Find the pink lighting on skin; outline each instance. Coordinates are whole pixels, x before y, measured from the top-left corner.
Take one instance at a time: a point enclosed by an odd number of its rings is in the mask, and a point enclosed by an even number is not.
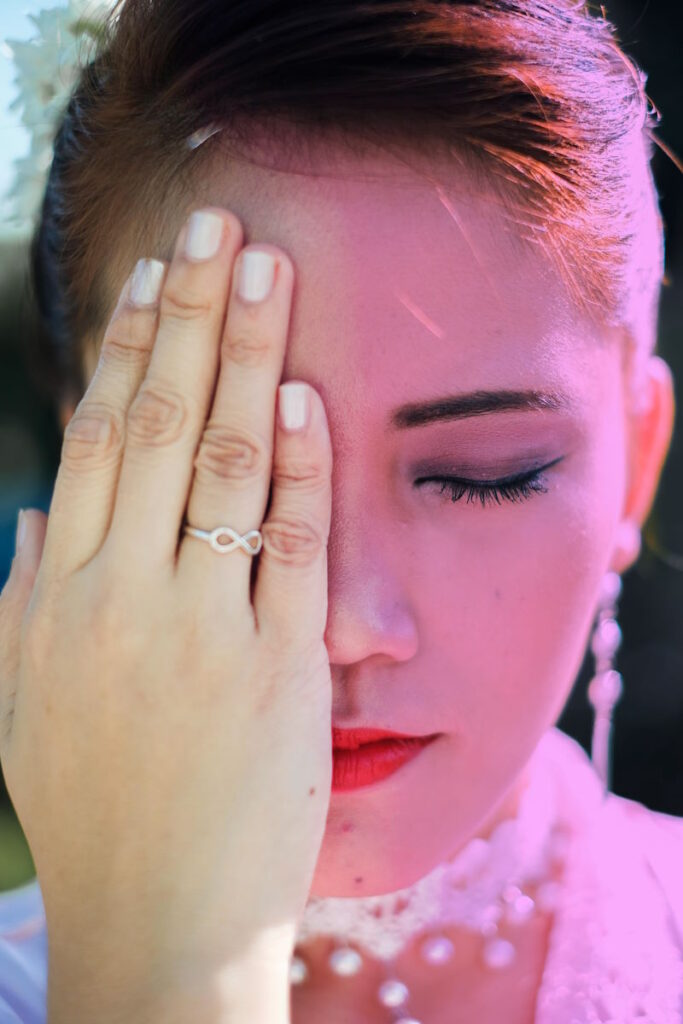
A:
[[[389,892],[411,884],[458,851],[474,835],[487,836],[499,819],[513,812],[526,778],[526,765],[546,731],[556,722],[583,661],[602,577],[614,560],[615,541],[626,511],[630,468],[621,355],[615,334],[581,318],[543,250],[514,231],[499,196],[479,194],[459,166],[408,152],[412,167],[383,153],[363,158],[340,149],[316,152],[307,144],[302,167],[296,168],[297,146],[269,161],[227,158],[204,201],[233,209],[244,225],[245,243],[272,242],[290,253],[296,270],[292,314],[282,379],[306,379],[321,393],[333,446],[332,517],[328,549],[328,611],[325,637],[332,670],[332,721],[340,729],[380,725],[411,735],[441,735],[392,774],[372,785],[332,792],[326,826],[310,896],[359,896]],[[519,409],[457,416],[397,428],[396,409],[455,396],[530,389],[565,397],[557,408]],[[541,467],[542,491],[515,502],[453,501],[432,478],[451,476],[477,482],[521,475]],[[478,1006],[480,977],[454,973],[449,993],[433,987],[435,1005]],[[518,958],[519,971],[532,979],[543,962],[548,921],[541,921]],[[365,1019],[375,999],[371,976],[349,995],[348,1019]],[[330,994],[324,986],[309,989],[311,1020],[325,1014]],[[308,949],[313,977],[325,977],[327,944]],[[470,963],[478,947],[472,935],[452,929],[456,946]],[[409,985],[421,976],[419,958],[408,952],[402,976]],[[496,990],[506,1009],[515,992]]]
[[[397,298],[414,317],[424,326],[439,339],[444,338],[444,331],[440,328],[420,309],[405,296],[398,294]]]
[[[334,453],[332,522],[328,550],[328,615],[326,637],[333,679],[333,719],[338,726],[384,723],[403,733],[445,735],[370,792],[334,793],[311,895],[362,895],[389,891],[411,883],[461,846],[501,808],[515,799],[512,789],[542,734],[555,722],[578,672],[589,635],[595,597],[607,566],[625,495],[627,465],[619,350],[599,343],[593,326],[578,318],[568,297],[538,249],[513,234],[501,215],[499,198],[475,197],[459,169],[429,161],[429,180],[384,154],[361,162],[340,152],[318,169],[307,146],[305,169],[228,161],[207,200],[232,208],[244,223],[246,241],[279,244],[292,256],[297,278],[283,379],[302,378],[318,389],[325,403]],[[394,408],[460,392],[506,388],[554,389],[566,393],[570,403],[564,411],[507,411],[395,430],[388,424]],[[543,492],[516,503],[453,502],[433,483],[416,487],[417,478],[448,475],[493,480],[552,462]],[[443,334],[436,345],[429,327],[399,310],[395,296],[407,296]],[[443,195],[434,192],[438,174]],[[476,239],[477,260],[468,239]]]

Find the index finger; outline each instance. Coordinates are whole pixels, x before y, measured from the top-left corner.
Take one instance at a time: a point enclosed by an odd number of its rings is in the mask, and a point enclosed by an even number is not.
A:
[[[101,547],[107,533],[113,508],[125,436],[126,415],[146,372],[157,329],[159,296],[167,268],[165,261],[141,259],[125,282],[104,336],[95,373],[64,431],[60,463],[49,508],[47,530],[39,575],[61,576],[70,574],[91,560]],[[134,303],[130,292],[133,284],[142,302]]]

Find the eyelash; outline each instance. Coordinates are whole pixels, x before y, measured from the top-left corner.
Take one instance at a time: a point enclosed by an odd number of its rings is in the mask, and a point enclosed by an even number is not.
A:
[[[459,500],[467,492],[467,503],[479,497],[484,508],[487,502],[491,504],[495,502],[500,505],[501,499],[513,502],[528,500],[536,493],[546,493],[548,489],[544,484],[540,469],[523,475],[491,482],[483,482],[464,480],[454,477],[430,477],[422,478],[416,483],[442,482],[441,494],[450,489],[452,502]]]

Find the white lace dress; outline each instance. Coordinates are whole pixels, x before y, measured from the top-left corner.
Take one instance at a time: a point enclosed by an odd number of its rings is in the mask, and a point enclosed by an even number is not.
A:
[[[536,1007],[535,1024],[683,1024],[683,819],[654,812],[637,803],[611,795],[603,801],[599,782],[582,747],[554,728],[539,743],[537,763],[556,774],[565,818],[571,824],[572,838],[566,861],[565,882],[552,927],[548,954]],[[42,899],[36,880],[0,896],[0,1024],[46,1024],[47,944]]]

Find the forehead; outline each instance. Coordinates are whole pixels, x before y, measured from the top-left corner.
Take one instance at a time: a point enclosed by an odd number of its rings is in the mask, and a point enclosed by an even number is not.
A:
[[[283,379],[300,377],[317,386],[328,406],[344,400],[377,416],[403,402],[481,388],[554,387],[574,395],[579,405],[593,402],[607,356],[592,324],[582,318],[541,249],[522,239],[499,195],[487,189],[454,161],[419,159],[409,164],[383,152],[361,157],[339,150],[326,153],[316,164],[308,152],[301,168],[292,160],[229,160],[218,175],[212,200],[233,210],[243,222],[246,244],[266,241],[282,247],[294,261],[296,281]]]

